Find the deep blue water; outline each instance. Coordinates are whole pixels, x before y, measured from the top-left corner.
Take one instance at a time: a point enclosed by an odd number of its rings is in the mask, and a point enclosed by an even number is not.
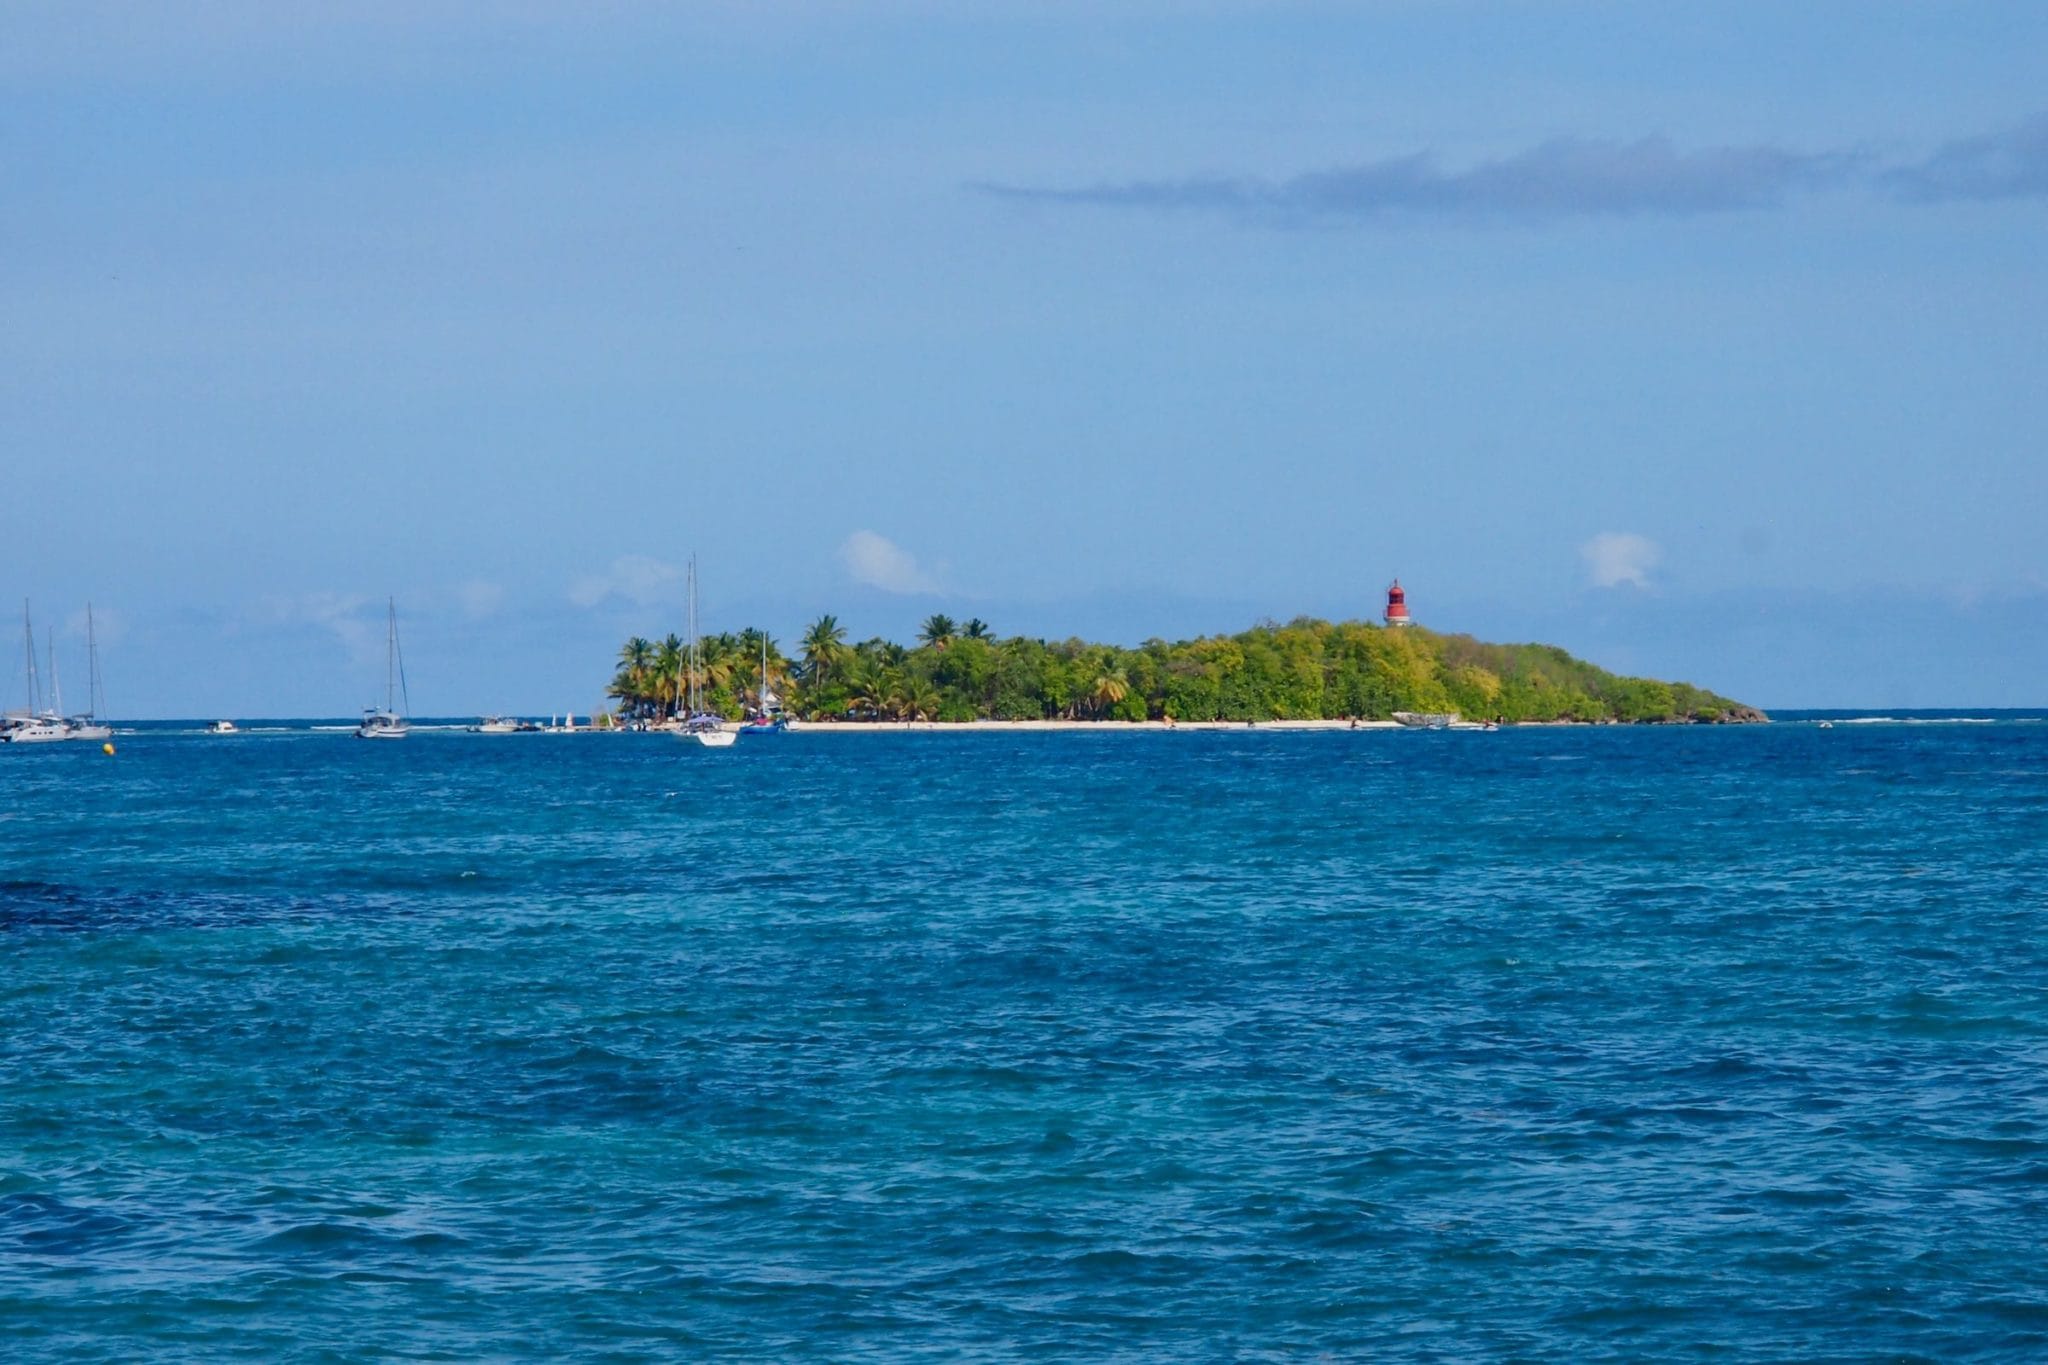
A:
[[[329,733],[121,735],[114,759],[85,744],[0,752],[0,1330],[7,1358],[818,1358],[2043,1359],[2048,1334],[2048,724],[2001,723],[1420,733],[786,736],[711,754],[662,738],[422,735],[380,746]]]

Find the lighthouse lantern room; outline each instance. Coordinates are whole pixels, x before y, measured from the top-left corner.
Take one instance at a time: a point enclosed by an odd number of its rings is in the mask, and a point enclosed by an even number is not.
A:
[[[1384,620],[1387,627],[1406,627],[1412,624],[1405,601],[1405,593],[1397,577],[1388,589]]]

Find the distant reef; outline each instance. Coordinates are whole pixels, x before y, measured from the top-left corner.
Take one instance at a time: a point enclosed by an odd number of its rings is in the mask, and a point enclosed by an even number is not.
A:
[[[1285,624],[1264,622],[1242,633],[1128,647],[995,634],[985,622],[934,615],[910,647],[878,638],[853,642],[832,615],[816,620],[790,654],[755,630],[701,640],[698,682],[706,709],[735,718],[761,707],[764,680],[768,705],[808,719],[947,721],[990,720],[1219,721],[1385,719],[1397,712],[1455,712],[1467,718],[1512,723],[1757,723],[1769,720],[1762,711],[1687,683],[1616,675],[1545,644],[1493,644],[1419,627],[1298,618]],[[658,641],[636,637],[623,646],[610,692],[623,716],[662,720],[675,712],[689,651],[672,635]]]

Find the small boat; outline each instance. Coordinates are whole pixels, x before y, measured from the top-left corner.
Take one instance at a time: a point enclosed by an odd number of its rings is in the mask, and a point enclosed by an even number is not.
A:
[[[701,674],[701,655],[698,631],[698,611],[696,558],[692,554],[688,567],[688,649],[686,663],[686,703],[683,709],[687,717],[680,736],[684,741],[707,747],[731,747],[737,739],[737,732],[726,729],[723,718],[705,710]]]
[[[483,718],[476,725],[469,727],[470,733],[489,734],[537,733],[543,728],[535,722],[514,718],[492,716]]]
[[[206,733],[216,735],[230,735],[239,733],[238,728],[233,721],[224,719],[212,722],[207,728]]]
[[[686,724],[683,734],[684,739],[708,747],[731,747],[736,741],[739,731],[725,728],[723,719],[714,715],[703,714],[692,716]]]
[[[24,600],[25,673],[28,692],[27,710],[10,713],[0,727],[0,739],[11,744],[30,744],[62,741],[70,738],[70,728],[59,712],[61,704],[53,698],[50,707],[43,704],[29,604]],[[54,650],[52,645],[53,692],[55,692],[54,665]]]
[[[1456,713],[1422,713],[1403,711],[1394,711],[1391,718],[1407,728],[1434,730],[1444,730],[1449,728],[1460,719]]]
[[[103,696],[97,651],[92,608],[89,602],[86,608],[88,632],[88,709],[84,714],[68,718],[68,738],[76,740],[106,740],[112,737],[112,727],[96,719],[104,708]]]
[[[60,718],[48,715],[15,717],[0,734],[0,740],[15,744],[28,744],[64,741],[72,737],[67,723]]]
[[[737,733],[743,735],[777,735],[789,728],[789,720],[768,681],[768,640],[764,631],[761,636],[761,657],[756,692],[756,707],[753,715],[739,727]]]
[[[409,696],[404,686],[402,656],[399,650],[394,600],[388,601],[387,658],[387,699],[383,709],[367,708],[361,723],[354,732],[358,739],[405,739],[409,734],[409,723],[396,708],[397,701],[403,695],[409,713]]]

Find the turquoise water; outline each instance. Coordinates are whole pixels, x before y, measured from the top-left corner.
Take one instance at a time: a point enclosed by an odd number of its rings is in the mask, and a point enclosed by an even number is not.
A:
[[[418,736],[368,745],[331,733],[121,735],[115,759],[82,744],[0,752],[0,1322],[8,1358],[1043,1358],[2042,1359],[2048,1339],[2048,723],[1421,733],[780,736],[712,754],[659,737]]]

